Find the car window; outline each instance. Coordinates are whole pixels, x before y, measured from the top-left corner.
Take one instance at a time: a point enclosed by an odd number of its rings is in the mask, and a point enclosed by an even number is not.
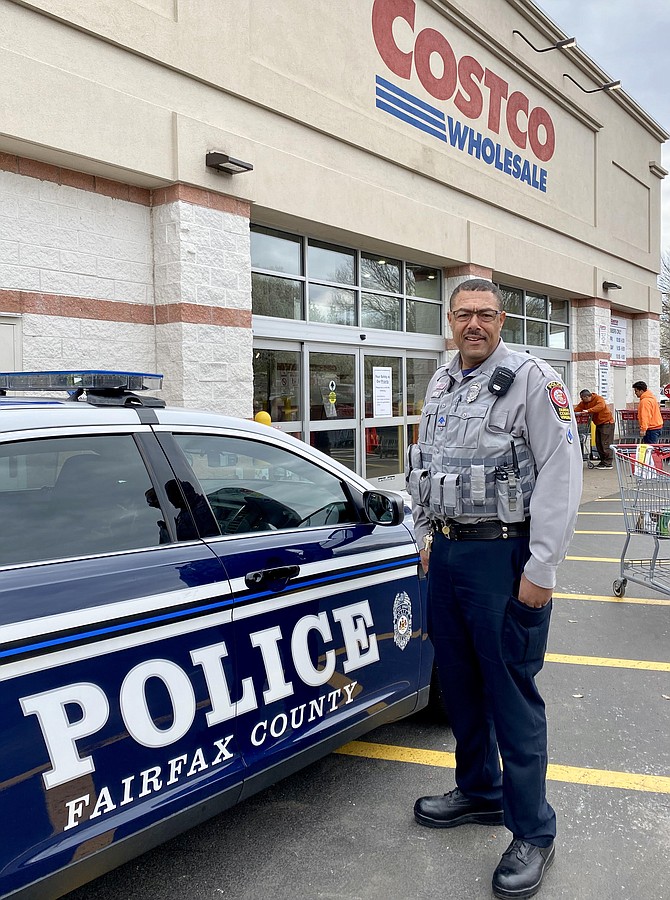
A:
[[[136,444],[130,435],[78,436],[34,440],[0,444],[0,565],[126,550],[156,545],[169,539],[149,476]]]
[[[357,514],[340,479],[311,462],[284,449],[255,440],[223,436],[183,434],[174,436],[205,492],[222,533],[226,535],[258,531],[294,529],[357,522]]]

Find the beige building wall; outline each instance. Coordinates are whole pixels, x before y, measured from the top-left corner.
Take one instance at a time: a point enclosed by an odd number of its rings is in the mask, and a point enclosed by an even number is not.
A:
[[[3,122],[0,150],[12,158],[32,159],[151,192],[173,185],[190,185],[246,203],[251,220],[447,268],[469,264],[490,270],[495,280],[575,300],[575,371],[587,375],[608,352],[596,343],[610,312],[656,318],[661,308],[655,280],[660,258],[660,146],[667,134],[622,92],[584,94],[564,73],[591,90],[608,79],[579,49],[538,54],[513,31],[518,30],[540,48],[565,36],[528,0],[472,0],[447,4],[437,0],[277,0],[96,0],[44,0],[40,2],[0,1],[4,74],[0,87]],[[223,322],[216,309],[250,312],[248,244],[220,262],[218,284],[194,284],[188,254],[194,238],[176,212],[173,251],[179,258],[180,274],[169,280],[158,243],[151,239],[153,276],[145,281],[146,305],[192,303],[208,309],[220,328],[240,329],[224,339],[251,356],[251,316]],[[375,106],[377,76],[441,112],[447,132],[457,124],[528,161],[543,191]],[[156,335],[155,362],[166,358],[182,383],[171,399],[186,402],[187,335],[172,324]],[[234,178],[205,169],[205,153],[215,148],[253,163],[254,171]],[[481,110],[461,111],[478,91],[463,78],[448,97],[449,53],[457,64],[482,71]],[[637,328],[633,352],[645,360],[651,386],[658,387],[656,328]],[[549,122],[556,144],[550,156],[547,127],[535,128],[536,152],[513,141],[510,130],[527,131],[529,120]],[[206,401],[212,403],[229,372],[224,364]],[[513,96],[520,105],[510,127],[505,111]],[[241,384],[250,393],[251,371],[247,360]],[[622,285],[615,293],[602,290],[604,279]],[[431,32],[440,52],[428,53]],[[91,297],[105,298],[106,293],[91,286]],[[250,394],[236,408],[249,411]],[[53,293],[71,293],[64,283]]]

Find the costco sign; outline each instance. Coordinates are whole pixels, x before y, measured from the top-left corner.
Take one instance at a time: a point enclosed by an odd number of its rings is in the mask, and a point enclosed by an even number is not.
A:
[[[549,112],[541,106],[532,106],[529,97],[520,90],[512,90],[505,79],[470,55],[457,57],[446,36],[432,27],[416,31],[416,0],[374,0],[372,11],[372,32],[380,57],[392,74],[407,82],[415,72],[422,86],[435,101],[451,103],[457,112],[473,122],[484,117],[489,132],[505,135],[503,144],[483,135],[471,126],[417,97],[385,78],[377,77],[377,107],[466,153],[539,190],[546,192],[547,171],[540,166],[551,159],[555,150],[555,127]],[[403,37],[402,43],[413,48],[406,52],[397,45],[395,34]],[[507,146],[507,138],[520,152]],[[535,159],[526,159],[527,152]]]

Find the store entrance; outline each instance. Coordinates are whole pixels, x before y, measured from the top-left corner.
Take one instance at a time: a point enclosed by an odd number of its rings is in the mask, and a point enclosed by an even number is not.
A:
[[[274,425],[304,440],[349,468],[381,486],[397,489],[404,487],[404,455],[408,441],[414,440],[428,383],[438,364],[437,355],[415,351],[367,347],[363,349],[330,345],[304,343],[297,347],[272,345],[256,349],[254,355],[254,411],[269,411]]]

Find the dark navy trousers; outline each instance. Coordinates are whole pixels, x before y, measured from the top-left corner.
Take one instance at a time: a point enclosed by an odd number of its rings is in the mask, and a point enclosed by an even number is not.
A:
[[[433,542],[428,574],[429,633],[433,643],[441,688],[456,742],[456,783],[465,796],[502,801],[505,825],[515,836],[540,846],[548,846],[556,834],[556,816],[546,797],[547,733],[544,703],[534,681],[543,664],[551,612],[551,602],[541,609],[533,609],[516,600],[523,567],[530,556],[528,537],[480,541],[451,541],[437,531]],[[504,762],[502,773],[498,753]]]

